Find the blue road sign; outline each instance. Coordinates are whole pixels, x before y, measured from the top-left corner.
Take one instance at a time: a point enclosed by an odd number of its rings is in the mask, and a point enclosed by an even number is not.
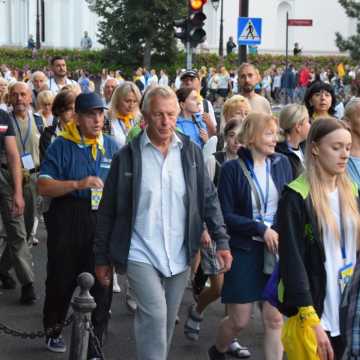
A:
[[[262,18],[258,18],[238,17],[238,45],[253,45],[260,44],[261,42]]]

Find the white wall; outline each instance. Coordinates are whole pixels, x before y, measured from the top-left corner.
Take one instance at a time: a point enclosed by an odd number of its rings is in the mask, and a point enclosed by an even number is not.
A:
[[[84,31],[88,31],[89,36],[93,39],[93,47],[97,48],[101,47],[96,38],[98,18],[96,14],[90,11],[85,0],[45,0],[45,41],[41,46],[50,47],[68,47],[73,48],[80,47],[80,41],[83,36]],[[30,33],[36,38],[36,0],[2,0],[0,3],[0,45],[16,46],[25,47]]]
[[[259,47],[259,52],[285,53],[285,14],[287,10],[292,18],[308,18],[313,19],[314,27],[289,27],[289,48],[292,49],[295,41],[300,43],[304,54],[324,54],[339,53],[335,43],[335,32],[338,31],[346,37],[356,31],[355,22],[346,17],[345,12],[336,0],[249,0],[249,16],[263,18],[262,43]],[[83,32],[87,31],[92,39],[94,48],[101,47],[96,39],[98,16],[90,11],[85,0],[45,0],[45,42],[41,45],[51,47],[79,47]],[[29,34],[36,35],[36,0],[1,0],[0,5],[0,45],[21,46],[26,46]],[[218,51],[219,41],[220,15],[220,6],[216,13],[209,0],[205,7],[207,18],[205,27],[207,34],[207,45],[211,51]],[[224,0],[224,53],[227,39],[231,36],[237,39],[237,23],[239,11],[239,0]]]
[[[285,45],[286,11],[289,11],[289,18],[298,18],[313,19],[313,27],[289,27],[289,49],[293,48],[294,42],[299,42],[305,54],[327,54],[338,53],[338,49],[335,44],[335,32],[338,31],[346,37],[352,34],[357,30],[354,21],[347,17],[344,10],[338,2],[338,0],[249,0],[249,17],[259,17],[263,19],[262,30],[262,42],[259,46],[259,52],[285,53]],[[239,0],[224,0],[224,47],[229,36],[237,37],[237,20],[239,12]],[[206,30],[208,35],[207,40],[208,45],[211,50],[217,51],[219,40],[220,14],[220,9],[215,13],[210,0],[206,6],[205,11],[208,17],[206,24]],[[216,18],[216,24],[212,21]]]

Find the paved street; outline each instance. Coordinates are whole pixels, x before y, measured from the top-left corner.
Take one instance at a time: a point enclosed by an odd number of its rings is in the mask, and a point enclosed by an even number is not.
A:
[[[20,306],[18,302],[20,294],[19,287],[15,290],[0,290],[0,323],[4,323],[13,328],[29,331],[42,330],[42,307],[44,296],[44,281],[46,273],[46,243],[44,230],[40,230],[40,244],[33,249],[36,277],[36,288],[39,299],[36,305],[29,307]],[[169,360],[203,360],[207,359],[206,350],[214,341],[217,323],[223,314],[223,306],[219,303],[215,304],[208,309],[205,319],[202,325],[200,342],[195,343],[188,341],[183,334],[183,325],[187,309],[191,302],[190,291],[187,289],[180,312],[181,323],[177,327]],[[115,294],[112,309],[113,314],[109,329],[109,335],[104,351],[107,360],[135,360],[134,340],[132,322],[132,315],[128,312],[124,303],[124,294]],[[8,336],[0,333],[0,360],[52,360],[62,360],[68,358],[68,353],[62,354],[54,354],[46,351],[43,339],[25,340]],[[262,333],[258,313],[256,313],[255,318],[251,325],[241,337],[241,343],[249,346],[252,353],[252,359],[260,360],[264,358],[261,348]],[[69,347],[70,327],[63,334]]]

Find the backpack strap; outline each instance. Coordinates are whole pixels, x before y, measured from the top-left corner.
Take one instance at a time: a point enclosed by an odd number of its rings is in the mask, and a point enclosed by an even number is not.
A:
[[[241,168],[244,174],[248,181],[255,198],[256,205],[260,215],[262,211],[261,207],[261,203],[259,195],[254,182],[246,165],[242,159],[240,157],[238,160]]]
[[[208,100],[204,99],[202,100],[203,104],[203,109],[205,113],[209,113],[209,105]]]
[[[41,116],[34,114],[33,113],[34,120],[37,128],[40,134],[42,134],[44,130],[44,124],[42,119]]]

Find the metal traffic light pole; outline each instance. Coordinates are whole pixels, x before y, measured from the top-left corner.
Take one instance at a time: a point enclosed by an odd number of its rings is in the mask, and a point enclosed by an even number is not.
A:
[[[242,17],[248,17],[249,15],[249,0],[239,0],[239,16]],[[240,45],[238,48],[238,57],[239,65],[247,61],[247,46],[245,45]]]
[[[192,68],[192,47],[191,45],[189,31],[190,33],[190,17],[191,11],[190,4],[188,1],[188,7],[187,24],[188,30],[187,28],[187,33],[188,35],[186,41],[186,68],[187,70],[191,70]]]

